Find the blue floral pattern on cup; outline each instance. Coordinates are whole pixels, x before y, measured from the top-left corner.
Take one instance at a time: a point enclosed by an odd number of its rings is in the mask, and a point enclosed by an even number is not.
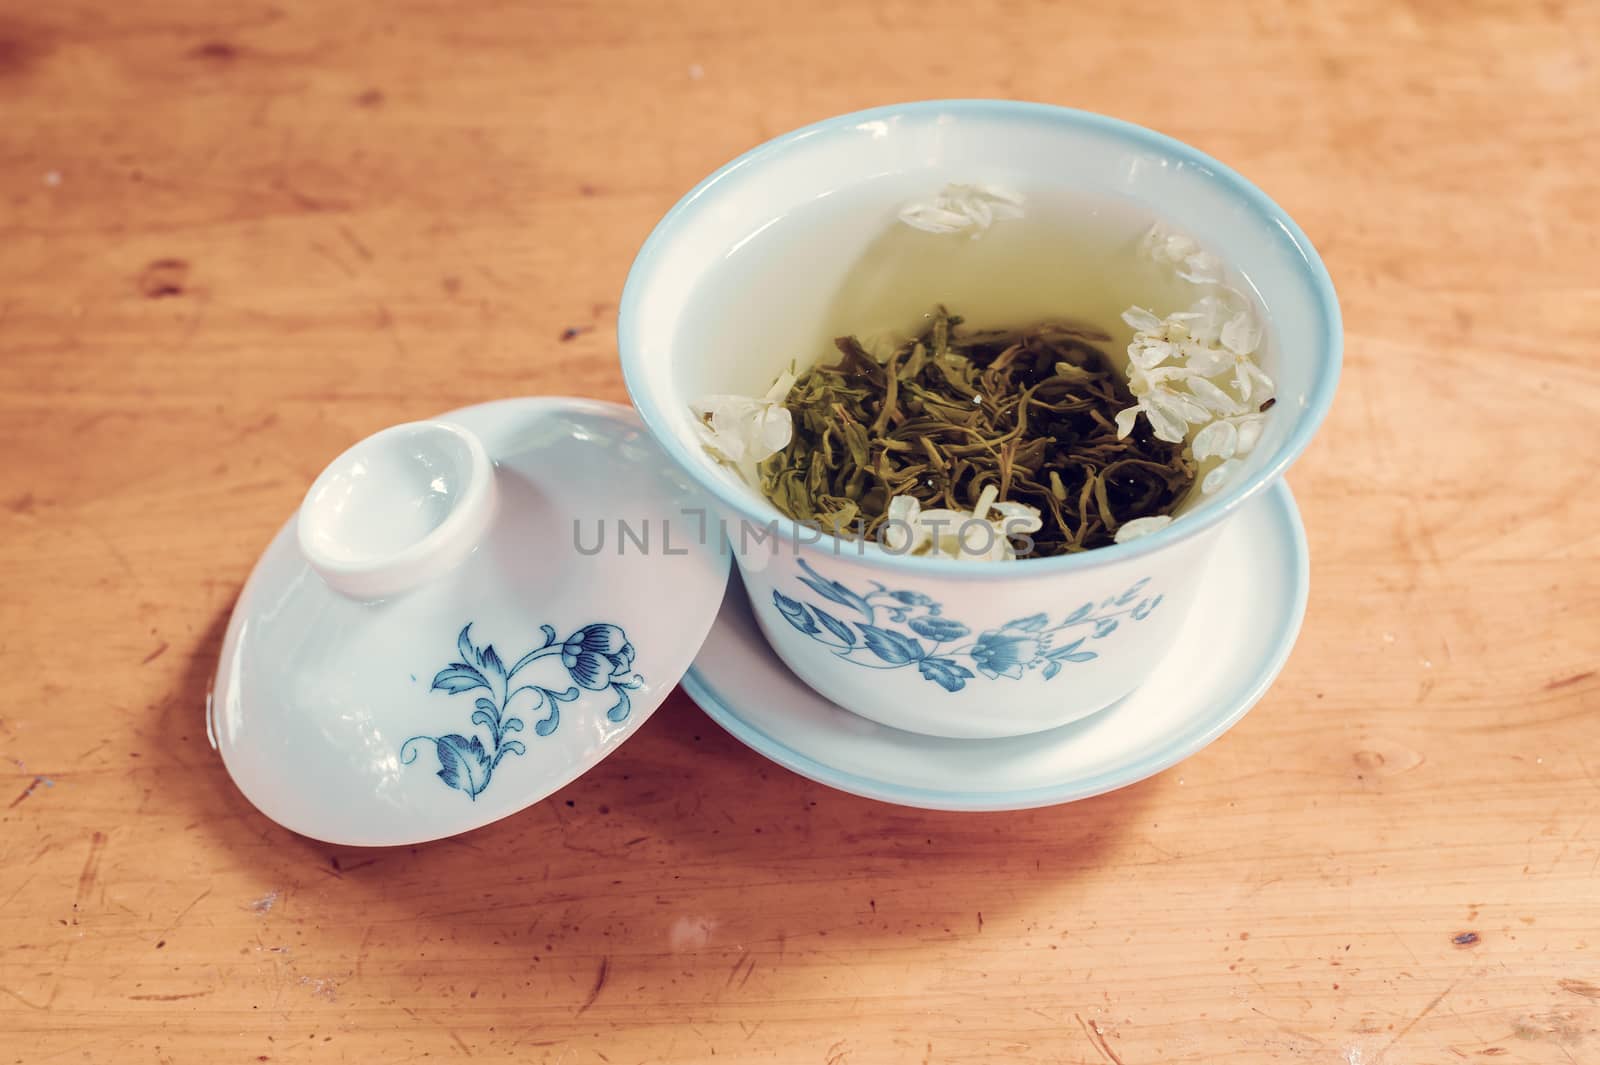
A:
[[[511,712],[513,701],[518,699],[517,714],[547,710],[533,725],[533,732],[542,738],[555,732],[560,722],[560,704],[578,701],[585,692],[611,691],[617,700],[606,712],[606,719],[616,724],[626,720],[632,707],[628,692],[642,686],[643,677],[632,669],[636,651],[621,627],[607,623],[586,624],[562,641],[552,625],[541,626],[544,642],[507,667],[492,645],[476,646],[470,638],[471,622],[459,632],[456,660],[435,675],[430,688],[453,696],[482,689],[470,721],[484,733],[413,736],[400,746],[401,764],[414,764],[423,745],[432,743],[440,767],[436,774],[448,787],[465,792],[473,802],[487,787],[503,757],[527,753],[523,741],[507,737],[524,729],[524,721]],[[561,689],[537,683],[514,685],[516,677],[535,661],[556,655],[573,683]]]
[[[890,589],[874,580],[870,591],[859,592],[823,576],[803,559],[801,582],[824,600],[857,614],[861,619],[844,620],[815,602],[792,598],[774,590],[773,605],[790,625],[853,665],[878,669],[916,668],[922,677],[954,693],[976,678],[1020,680],[1030,670],[1039,670],[1044,680],[1053,679],[1066,664],[1090,662],[1099,656],[1085,644],[1111,636],[1124,621],[1142,621],[1161,604],[1164,595],[1144,593],[1150,578],[1142,578],[1122,593],[1098,603],[1086,602],[1054,624],[1046,612],[1016,619],[972,637],[970,626],[943,616],[941,605],[922,593]]]

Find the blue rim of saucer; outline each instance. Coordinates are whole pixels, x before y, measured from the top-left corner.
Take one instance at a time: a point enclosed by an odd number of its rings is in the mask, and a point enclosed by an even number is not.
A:
[[[1309,238],[1285,210],[1239,172],[1183,142],[1149,128],[1101,114],[1043,103],[992,99],[942,99],[896,104],[835,116],[776,137],[740,155],[705,178],[672,207],[647,237],[629,270],[618,306],[618,346],[624,381],[635,408],[661,448],[706,492],[740,516],[760,524],[780,515],[774,508],[760,513],[748,498],[717,478],[704,476],[698,461],[672,430],[670,421],[653,394],[643,389],[635,321],[643,275],[653,270],[657,253],[692,222],[692,217],[727,186],[769,165],[791,144],[837,130],[898,117],[946,114],[972,118],[1023,118],[1095,130],[1178,161],[1211,179],[1275,229],[1298,257],[1322,315],[1322,348],[1327,359],[1291,432],[1266,465],[1247,478],[1227,486],[1211,504],[1186,519],[1124,544],[1108,545],[1091,552],[1019,561],[1028,576],[1040,576],[1142,557],[1201,532],[1268,491],[1306,449],[1330,410],[1341,374],[1343,357],[1342,316],[1330,275]],[[876,564],[892,570],[958,580],[991,577],[984,569],[954,560],[879,552],[872,556]]]
[[[1190,726],[1132,762],[1056,785],[1008,791],[969,791],[904,786],[836,769],[799,751],[747,722],[695,664],[681,681],[683,688],[713,721],[751,749],[799,775],[845,792],[901,806],[963,812],[984,812],[1025,809],[1067,803],[1112,791],[1154,776],[1199,752],[1230,729],[1265,695],[1287,662],[1303,622],[1309,591],[1309,549],[1298,508],[1286,481],[1273,483],[1261,501],[1272,508],[1281,535],[1287,542],[1287,571],[1276,576],[1291,589],[1292,599],[1269,650],[1249,681],[1193,713]],[[762,639],[762,651],[787,670]],[[985,740],[951,740],[955,743],[983,744]],[[1115,705],[1099,713],[1115,713]],[[730,587],[730,595],[745,594]]]

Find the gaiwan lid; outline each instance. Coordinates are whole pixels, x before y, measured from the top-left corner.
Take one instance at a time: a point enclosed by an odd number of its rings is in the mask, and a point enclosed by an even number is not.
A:
[[[300,834],[346,846],[419,843],[471,830],[536,803],[595,765],[639,728],[683,676],[710,629],[725,589],[729,562],[719,540],[704,536],[706,504],[625,407],[581,399],[535,398],[500,401],[381,431],[342,454],[315,480],[301,508],[267,547],[239,597],[227,630],[208,712],[212,737],[240,791],[267,816]]]

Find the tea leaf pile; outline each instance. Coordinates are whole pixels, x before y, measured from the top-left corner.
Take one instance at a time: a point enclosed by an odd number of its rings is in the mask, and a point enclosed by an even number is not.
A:
[[[816,366],[801,375],[785,401],[795,423],[792,443],[760,465],[762,489],[783,514],[845,536],[875,538],[891,497],[912,494],[925,506],[970,510],[987,484],[999,486],[1000,499],[1028,504],[1040,510],[1044,527],[1033,535],[1035,556],[1057,555],[1110,545],[1120,524],[1136,518],[1170,513],[1187,494],[1196,469],[1183,455],[1184,445],[1158,441],[1142,417],[1127,439],[1117,439],[1114,415],[1134,402],[1121,375],[1097,346],[1110,336],[1072,322],[1054,322],[1027,329],[960,333],[961,318],[938,307],[925,331],[880,361],[852,337],[837,338],[838,363]]]

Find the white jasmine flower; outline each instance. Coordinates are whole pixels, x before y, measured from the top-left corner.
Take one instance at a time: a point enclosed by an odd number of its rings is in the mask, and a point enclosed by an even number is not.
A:
[[[1234,366],[1233,382],[1241,400],[1246,403],[1250,403],[1254,400],[1257,405],[1272,397],[1276,387],[1273,382],[1249,357],[1239,357]]]
[[[1191,338],[1204,344],[1211,344],[1220,338],[1221,331],[1230,316],[1228,306],[1215,294],[1203,296],[1186,311],[1180,311],[1168,316],[1167,322],[1181,324]]]
[[[1042,517],[1037,509],[1026,504],[997,501],[998,489],[992,485],[985,488],[972,511],[942,508],[923,510],[918,500],[908,495],[896,496],[890,501],[880,539],[884,547],[892,553],[944,557],[967,561],[1005,561],[1017,558],[1009,537],[1038,531],[1042,526]]]
[[[1136,392],[1137,401],[1135,406],[1120,411],[1115,418],[1119,438],[1124,438],[1132,432],[1139,414],[1145,415],[1158,439],[1172,443],[1181,443],[1186,439],[1190,413],[1194,414],[1180,394],[1161,386],[1151,388],[1142,395]],[[1207,417],[1204,408],[1200,406],[1197,421]]]
[[[1115,416],[1118,438],[1126,438],[1132,431],[1136,424],[1137,416],[1146,409],[1141,405],[1137,404],[1133,407],[1127,408],[1121,411]]]
[[[1212,377],[1226,372],[1234,366],[1237,357],[1231,353],[1210,343],[1204,343],[1197,340],[1191,340],[1184,343],[1180,349],[1184,359],[1186,367],[1203,377]]]
[[[1214,494],[1225,486],[1241,466],[1240,460],[1231,458],[1222,462],[1213,469],[1202,478],[1201,487],[1202,495],[1209,496]]]
[[[919,524],[921,509],[919,500],[910,495],[898,495],[891,499],[886,512],[886,518],[880,537],[883,546],[894,554],[911,554],[928,540],[928,532]]]
[[[1259,394],[1263,400],[1272,394],[1275,386],[1251,356],[1260,346],[1263,335],[1262,323],[1240,294],[1230,289],[1221,296],[1208,296],[1201,299],[1189,311],[1169,316],[1188,328],[1192,342],[1180,346],[1188,367],[1209,378],[1231,371],[1240,402],[1249,403],[1253,395]]]
[[[1191,445],[1193,456],[1198,462],[1212,457],[1225,460],[1243,456],[1249,453],[1259,440],[1266,416],[1258,413],[1220,419],[1206,426],[1196,433]]]
[[[1144,413],[1158,439],[1173,443],[1181,443],[1186,439],[1189,424],[1206,424],[1213,415],[1192,393],[1178,390],[1177,385],[1194,377],[1193,371],[1179,366],[1158,366],[1145,370],[1136,365],[1129,371],[1129,386],[1137,400],[1135,406],[1119,412],[1116,418],[1119,437],[1125,437],[1132,431],[1138,414]]]
[[[1266,418],[1264,413],[1247,414],[1234,420],[1238,431],[1238,437],[1235,451],[1236,455],[1247,455],[1259,441],[1263,431]]]
[[[1185,258],[1182,268],[1177,271],[1179,277],[1196,284],[1216,284],[1222,280],[1222,271],[1221,262],[1214,255],[1201,251],[1193,254]]]
[[[1225,416],[1240,414],[1242,408],[1237,401],[1214,383],[1202,376],[1193,376],[1185,382],[1190,392],[1215,415]]]
[[[994,513],[993,521],[1008,535],[1027,534],[1041,530],[1043,525],[1041,512],[1031,505],[1013,502],[998,502],[991,503],[991,509]]]
[[[1151,311],[1137,305],[1130,308],[1121,315],[1123,321],[1138,333],[1155,333],[1160,331],[1164,325],[1163,320]]]
[[[1220,260],[1204,250],[1188,235],[1173,231],[1158,222],[1147,231],[1141,243],[1142,252],[1157,262],[1175,267],[1177,276],[1197,284],[1213,284],[1222,281],[1222,268]]]
[[[1158,319],[1154,313],[1137,305],[1124,313],[1123,318],[1136,332],[1127,349],[1129,359],[1128,384],[1138,402],[1116,416],[1119,437],[1131,433],[1141,412],[1146,416],[1157,439],[1181,444],[1193,429],[1203,433],[1220,418],[1237,418],[1247,413],[1260,390],[1270,394],[1272,384],[1250,355],[1259,346],[1263,330],[1251,309],[1234,305],[1242,298],[1231,292],[1222,297],[1208,294],[1188,309]],[[1238,425],[1196,437],[1195,458],[1202,459],[1237,445]],[[1260,435],[1256,425],[1251,442]]]
[[[1154,368],[1173,356],[1177,351],[1171,342],[1158,336],[1153,336],[1137,333],[1135,342],[1129,345],[1127,350],[1130,360],[1135,367],[1145,370]]]
[[[1140,397],[1138,405],[1142,407],[1156,430],[1157,438],[1178,444],[1187,438],[1189,425],[1204,425],[1210,420],[1211,414],[1205,407],[1184,393],[1164,388],[1154,388],[1147,395]]]
[[[1225,420],[1210,423],[1197,432],[1191,446],[1194,459],[1199,462],[1212,457],[1228,459],[1236,452],[1238,435],[1237,427]]]
[[[1157,531],[1171,524],[1174,519],[1169,515],[1157,515],[1137,518],[1124,523],[1119,527],[1115,535],[1115,543],[1125,543]]]
[[[1161,440],[1172,443],[1180,443],[1186,438],[1187,424],[1184,420],[1171,417],[1159,404],[1152,403],[1148,396],[1139,399],[1135,406],[1119,412],[1116,418],[1119,439],[1127,437],[1132,431],[1138,415],[1142,412],[1150,423],[1155,436]]]
[[[793,435],[792,417],[783,403],[797,379],[792,372],[785,371],[763,397],[758,399],[745,396],[717,395],[704,397],[690,405],[704,447],[714,457],[729,464],[746,460],[760,462],[788,445]]]
[[[1192,238],[1156,224],[1146,233],[1140,250],[1152,260],[1172,267],[1179,278],[1214,287],[1188,309],[1162,317],[1135,305],[1122,315],[1135,334],[1128,348],[1127,380],[1137,403],[1115,416],[1119,438],[1130,434],[1143,413],[1157,438],[1172,443],[1190,442],[1190,453],[1197,464],[1216,463],[1200,478],[1201,495],[1212,496],[1232,481],[1262,436],[1266,417],[1258,410],[1276,386],[1253,358],[1262,342],[1264,326],[1243,294],[1225,285],[1220,262],[1200,248]],[[1149,533],[1171,519],[1138,519],[1119,528],[1116,538],[1119,543]]]
[[[1260,342],[1262,335],[1261,327],[1254,315],[1247,310],[1240,310],[1220,329],[1219,338],[1223,346],[1237,356],[1244,357],[1255,351]]]
[[[919,230],[940,234],[970,232],[974,240],[983,233],[997,220],[1021,218],[1023,201],[1020,195],[989,185],[963,184],[949,183],[933,200],[908,204],[899,213],[900,221]]]

